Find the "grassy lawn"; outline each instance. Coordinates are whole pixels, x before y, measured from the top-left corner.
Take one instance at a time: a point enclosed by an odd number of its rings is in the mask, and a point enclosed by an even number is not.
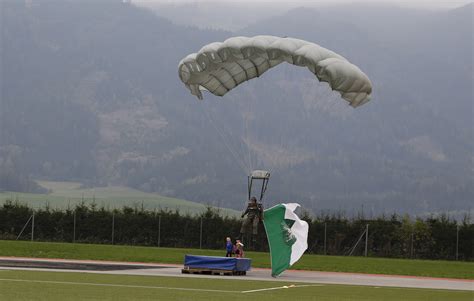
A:
[[[28,271],[18,271],[0,270],[0,298],[6,300],[152,300],[218,300],[241,299],[265,301],[292,300],[382,300],[386,301],[395,300],[472,300],[472,292],[423,289],[388,288],[382,287],[307,284],[259,281],[248,281],[219,279],[139,276],[75,273]],[[277,288],[272,290],[245,292],[252,290],[260,290],[266,288]]]
[[[77,259],[164,263],[183,264],[184,254],[222,256],[226,253],[221,250],[209,250],[169,248],[123,246],[80,244],[13,241],[0,241],[0,256]],[[379,274],[402,275],[474,279],[474,262],[435,261],[429,260],[419,260],[353,257],[331,256],[312,255],[306,254],[291,268],[298,269],[324,271],[349,272]],[[252,267],[270,267],[270,259],[268,253],[248,251],[245,255],[252,259]]]
[[[42,186],[50,190],[48,194],[23,193],[13,192],[0,192],[0,203],[8,200],[17,201],[24,203],[33,208],[44,208],[47,204],[52,208],[65,209],[69,206],[73,206],[82,202],[89,203],[95,202],[99,206],[103,206],[107,208],[121,208],[124,206],[142,206],[146,209],[178,209],[182,212],[199,213],[205,210],[206,206],[202,204],[181,199],[167,197],[156,194],[144,192],[126,187],[117,186],[90,188],[83,188],[79,182],[66,182],[36,181]],[[234,215],[240,214],[236,210],[221,208],[223,214]]]

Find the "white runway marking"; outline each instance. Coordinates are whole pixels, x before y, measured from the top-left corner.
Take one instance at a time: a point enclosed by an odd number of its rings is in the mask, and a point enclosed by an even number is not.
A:
[[[251,290],[243,291],[241,292],[244,293],[249,293],[265,291],[274,290],[284,289],[293,288],[303,287],[307,287],[324,286],[322,285],[316,284],[314,285],[295,285],[276,287],[268,288]]]
[[[77,282],[58,281],[38,280],[12,279],[4,279],[0,278],[0,281],[11,282],[16,282],[39,283],[52,284],[75,285],[95,286],[106,287],[111,287],[132,288],[155,289],[175,290],[186,291],[210,292],[223,293],[250,293],[291,288],[307,287],[324,286],[319,284],[311,285],[293,285],[277,287],[258,289],[243,291],[220,290],[212,289],[184,288],[176,287],[147,286],[135,285],[115,284],[99,283]]]
[[[41,283],[52,284],[76,285],[96,286],[107,287],[137,288],[156,289],[174,290],[187,291],[210,292],[229,293],[240,293],[241,291],[218,290],[212,289],[183,288],[175,287],[146,286],[134,285],[114,284],[98,283],[76,282],[57,281],[35,280],[13,279],[0,279],[0,281],[15,282]]]

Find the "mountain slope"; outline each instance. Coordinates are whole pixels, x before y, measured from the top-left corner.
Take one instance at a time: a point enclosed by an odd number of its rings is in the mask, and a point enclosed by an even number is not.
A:
[[[272,172],[267,205],[283,200],[299,201],[308,209],[369,210],[375,212],[422,212],[468,210],[474,194],[473,176],[472,77],[472,51],[469,6],[446,12],[422,13],[381,7],[370,11],[361,8],[358,19],[347,18],[347,13],[330,14],[328,10],[295,9],[281,16],[262,21],[237,33],[244,35],[269,34],[307,39],[342,54],[368,74],[374,85],[373,101],[357,110],[350,108],[323,84],[318,84],[307,70],[283,65],[232,91],[223,99],[206,94],[204,102],[196,102],[177,77],[177,64],[182,57],[213,41],[221,41],[234,34],[228,32],[179,26],[146,10],[109,0],[100,2],[64,1],[35,2],[30,8],[16,2],[2,2],[2,97],[0,107],[0,189],[14,190],[7,186],[13,176],[24,179],[22,190],[31,190],[31,178],[80,181],[87,186],[128,186],[147,192],[240,209],[246,197],[246,173],[249,168],[269,168]],[[399,21],[404,16],[404,23],[419,25],[409,31]],[[6,166],[10,172],[2,178]],[[385,19],[385,26],[376,26]]]

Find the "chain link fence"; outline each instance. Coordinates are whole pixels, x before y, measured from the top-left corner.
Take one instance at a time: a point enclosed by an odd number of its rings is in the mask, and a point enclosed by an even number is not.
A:
[[[239,234],[241,219],[234,217],[222,216],[218,210],[210,208],[198,215],[183,214],[178,211],[160,210],[149,211],[138,208],[125,207],[119,210],[109,210],[81,204],[70,210],[32,209],[20,204],[7,202],[0,209],[0,239],[7,239],[83,243],[111,244],[214,249],[220,249],[224,247],[226,237],[237,238]],[[393,216],[389,218],[365,219],[357,218],[351,219],[338,215],[328,215],[315,218],[306,215],[302,218],[309,222],[308,253],[331,255],[347,255],[428,259],[474,260],[474,225],[467,220],[458,222],[444,216],[421,219]],[[252,245],[247,244],[248,249],[260,251],[268,251],[263,225],[260,225],[257,242]]]

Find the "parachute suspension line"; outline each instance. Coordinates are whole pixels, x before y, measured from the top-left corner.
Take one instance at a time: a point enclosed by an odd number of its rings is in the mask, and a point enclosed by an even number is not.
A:
[[[249,125],[249,115],[251,114],[252,110],[251,103],[252,103],[250,99],[248,99],[248,105],[247,116],[243,116],[245,117],[245,127],[244,131],[245,137],[244,143],[247,149],[248,158],[250,169],[250,171],[253,171],[254,168],[253,165],[250,146],[251,140],[250,142]]]
[[[210,113],[200,106],[202,110],[203,110],[211,124],[221,138],[224,145],[229,151],[245,174],[249,173],[248,172],[245,165],[239,157],[235,152],[227,140],[224,133],[222,131],[216,124],[213,118]]]
[[[231,140],[228,134],[227,136],[223,129],[219,127],[215,120],[212,116],[211,113],[208,113],[210,122],[216,130],[223,142],[226,147],[232,155],[236,161],[242,169],[244,173],[248,173],[248,167],[247,167],[245,162],[242,158],[242,157],[237,150],[237,149],[232,146],[232,144]]]
[[[247,173],[251,172],[253,170],[251,157],[250,154],[249,140],[248,136],[245,131],[245,123],[244,121],[248,119],[246,118],[245,117],[245,112],[243,112],[242,119],[242,128],[239,128],[240,132],[233,138],[237,139],[239,148],[239,154],[241,153],[242,154],[241,158],[245,163],[247,168]]]
[[[242,138],[242,136],[239,132],[238,135],[234,135],[232,131],[227,127],[225,122],[218,122],[222,124],[221,134],[222,133],[227,132],[234,139],[239,142],[235,145],[239,147],[234,149],[234,151],[242,161],[246,168],[246,173],[248,173],[253,170],[251,160],[247,160],[246,155],[248,151],[244,148],[247,146],[248,148],[248,146]],[[232,143],[228,143],[229,145]]]
[[[214,119],[209,112],[208,114],[207,112],[211,125],[213,126],[220,137],[224,145],[229,151],[245,174],[248,173],[248,168],[245,163],[242,159],[241,157],[232,146],[231,143],[226,136],[226,135],[223,131],[223,130],[218,127]]]
[[[238,154],[241,155],[240,157],[246,166],[247,170],[246,169],[247,174],[253,170],[251,160],[247,155],[249,152],[248,144],[246,142],[243,137],[244,129],[245,128],[239,128],[240,132],[233,136],[235,137],[232,137],[238,141]],[[245,119],[243,115],[241,116],[243,121]],[[227,127],[227,131],[230,133],[233,133],[228,129]],[[239,100],[238,104],[242,103]],[[225,128],[225,122],[224,124],[224,130]]]

